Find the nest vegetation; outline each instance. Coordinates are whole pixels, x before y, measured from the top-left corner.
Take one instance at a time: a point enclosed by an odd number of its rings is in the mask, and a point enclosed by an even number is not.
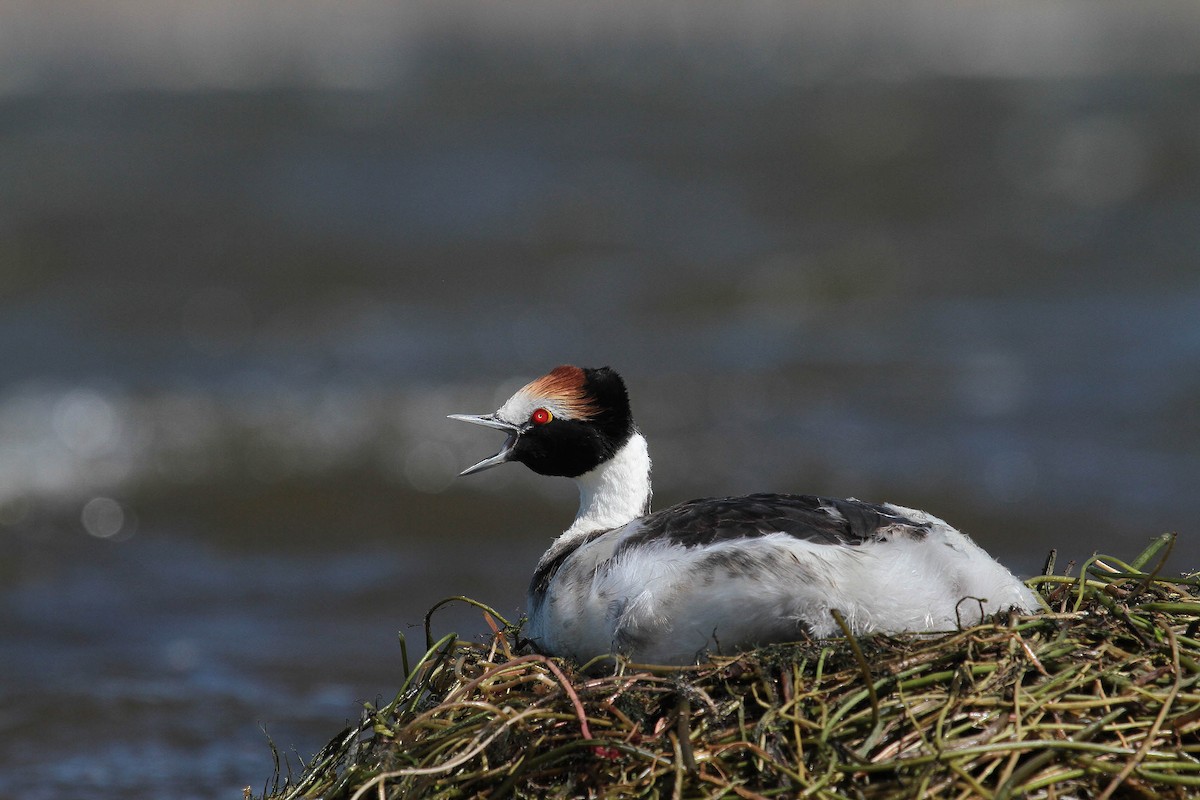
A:
[[[1061,575],[1052,569],[1028,582],[1047,602],[1043,614],[1002,614],[983,624],[944,634],[868,636],[769,646],[685,668],[634,664],[617,659],[577,666],[519,648],[519,631],[477,602],[495,633],[485,642],[468,642],[452,634],[435,641],[426,616],[426,653],[405,670],[403,685],[390,704],[366,708],[360,722],[339,734],[295,776],[275,776],[265,798],[370,798],[553,797],[1076,798],[1179,798],[1200,796],[1200,574],[1166,577],[1159,574],[1174,537],[1164,534],[1131,563],[1100,555]]]

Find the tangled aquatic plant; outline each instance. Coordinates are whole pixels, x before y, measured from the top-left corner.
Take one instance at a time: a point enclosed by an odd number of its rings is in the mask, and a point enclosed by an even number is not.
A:
[[[361,722],[336,737],[296,781],[273,788],[272,798],[577,797],[800,797],[839,798],[1192,797],[1200,785],[1200,576],[1158,576],[1174,537],[1162,536],[1130,564],[1107,556],[1088,559],[1077,576],[1046,574],[1030,580],[1048,606],[1038,615],[1003,614],[983,624],[939,635],[882,635],[768,646],[694,667],[660,667],[613,659],[580,667],[517,649],[519,631],[476,601],[494,629],[489,642],[471,644],[451,634],[434,641],[426,617],[427,651],[411,669],[392,703],[365,711]]]

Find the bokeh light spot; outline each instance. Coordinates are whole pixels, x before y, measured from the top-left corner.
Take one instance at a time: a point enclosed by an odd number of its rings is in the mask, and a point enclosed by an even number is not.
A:
[[[101,454],[112,445],[118,434],[117,416],[111,403],[94,391],[80,390],[65,394],[54,406],[52,424],[55,432],[64,445],[82,455],[89,456]]]
[[[110,539],[116,537],[124,532],[127,534],[132,532],[126,530],[127,516],[122,506],[116,501],[107,497],[99,496],[91,499],[83,507],[81,514],[81,521],[86,531],[91,535],[98,538]]]

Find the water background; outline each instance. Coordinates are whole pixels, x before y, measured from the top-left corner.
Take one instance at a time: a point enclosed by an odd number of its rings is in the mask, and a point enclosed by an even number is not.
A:
[[[655,460],[656,504],[753,490],[822,493],[920,506],[949,519],[1019,572],[1034,573],[1053,546],[1061,563],[1100,550],[1131,558],[1154,533],[1180,532],[1171,570],[1200,569],[1195,504],[1200,472],[1200,18],[1193,5],[1057,3],[965,8],[952,3],[724,6],[413,3],[119,4],[6,4],[0,20],[0,798],[228,797],[261,790],[273,770],[267,735],[290,759],[308,758],[367,702],[390,699],[402,680],[398,631],[419,651],[423,613],[440,598],[466,593],[516,618],[533,562],[574,513],[573,487],[510,467],[459,480],[456,471],[495,451],[500,436],[444,420],[445,413],[492,411],[516,387],[559,363],[609,364],[624,373]],[[478,611],[451,606],[433,620],[437,632],[486,630]]]

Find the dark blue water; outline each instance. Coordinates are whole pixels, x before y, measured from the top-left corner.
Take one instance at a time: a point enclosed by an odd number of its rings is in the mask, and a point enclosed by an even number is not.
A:
[[[639,424],[651,442],[657,502],[757,490],[828,493],[921,506],[958,524],[1017,571],[1034,572],[1052,546],[1065,562],[1099,550],[1130,558],[1164,529],[1181,533],[1171,570],[1200,567],[1194,498],[1200,479],[1200,69],[1181,27],[1112,15],[1070,18],[1078,47],[1063,53],[1032,19],[956,15],[944,26],[899,14],[896,40],[883,43],[848,16],[766,10],[733,24],[705,5],[689,23],[653,16],[639,35],[590,15],[538,33],[428,9],[417,28],[375,26],[384,8],[335,21],[283,14],[297,38],[284,43],[262,18],[236,26],[280,61],[174,60],[118,13],[107,37],[67,55],[29,15],[0,102],[0,798],[234,797],[272,777],[271,741],[296,765],[403,680],[399,632],[420,652],[424,611],[441,598],[466,593],[516,617],[532,563],[573,512],[573,488],[511,468],[463,480],[453,476],[499,443],[444,416],[493,410],[514,388],[558,363],[611,364],[627,376]],[[436,631],[483,632],[479,612],[454,606],[435,617]],[[204,28],[179,17],[168,31],[184,52],[207,52]],[[1028,57],[982,48],[1002,23]],[[1093,49],[1107,30],[1127,47]],[[343,31],[345,52],[324,33]]]

